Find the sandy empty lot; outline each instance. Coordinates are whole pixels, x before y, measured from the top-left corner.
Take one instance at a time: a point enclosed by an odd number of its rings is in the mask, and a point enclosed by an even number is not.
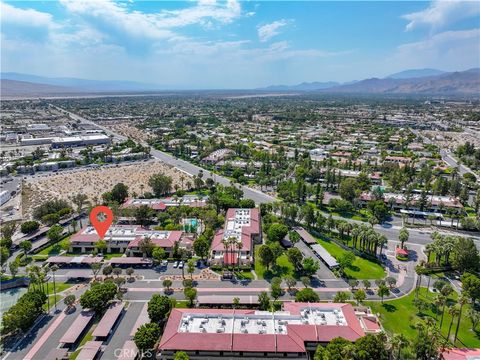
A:
[[[172,188],[176,183],[181,188],[186,186],[187,181],[191,181],[187,174],[175,168],[160,161],[153,160],[147,162],[125,165],[120,165],[117,167],[103,167],[80,170],[73,172],[68,172],[37,177],[24,180],[22,193],[23,213],[23,218],[30,218],[34,207],[49,199],[59,198],[71,201],[68,199],[78,193],[86,194],[92,203],[98,203],[101,199],[103,193],[111,190],[115,184],[121,182],[128,186],[130,195],[134,192],[140,194],[143,192],[151,191],[148,181],[151,175],[159,173],[172,177]],[[143,191],[141,186],[143,183]]]
[[[101,122],[100,120],[99,124],[113,131],[114,132],[140,142],[148,141],[150,139],[154,137],[154,135],[145,130],[138,129],[130,122],[115,122],[107,121]]]

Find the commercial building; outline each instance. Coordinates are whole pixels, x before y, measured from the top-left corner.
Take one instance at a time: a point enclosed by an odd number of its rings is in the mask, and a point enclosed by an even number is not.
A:
[[[247,209],[245,208],[232,208],[227,210],[224,229],[217,231],[212,242],[210,253],[210,264],[216,264],[231,265],[238,264],[249,265],[253,263],[254,259],[254,244],[259,244],[262,242],[261,233],[260,213],[258,208]]]
[[[445,213],[448,208],[459,211],[463,210],[463,206],[458,198],[446,196],[427,195],[426,200],[426,204],[424,204],[424,211],[439,213]],[[384,202],[395,211],[399,211],[408,207],[411,210],[420,210],[421,194],[412,194],[407,205],[407,196],[403,194],[389,193],[384,193],[383,196]],[[361,206],[366,206],[368,202],[374,200],[374,197],[372,193],[362,193],[359,198]]]
[[[110,144],[111,140],[109,136],[101,134],[96,135],[79,136],[65,137],[59,137],[51,139],[52,148],[59,148],[84,146],[93,145],[99,145]]]
[[[258,358],[281,359],[287,358],[306,359],[313,353],[318,345],[325,345],[338,336],[354,342],[368,333],[379,333],[381,329],[378,319],[365,308],[354,309],[351,304],[323,303],[303,303],[285,302],[282,311],[273,312],[253,310],[219,309],[172,309],[158,348],[160,359],[173,359],[175,351],[185,351],[191,359],[230,358],[228,359],[245,358],[254,359]]]
[[[31,137],[23,137],[20,141],[20,145],[23,146],[43,145],[50,144],[52,143],[52,138],[50,137],[35,138]]]
[[[180,247],[185,247],[182,241],[182,231],[149,230],[137,225],[115,225],[110,227],[105,236],[104,239],[107,244],[107,253],[116,252],[126,253],[129,256],[143,256],[139,244],[144,238],[150,238],[153,244],[163,248],[170,256],[177,241]],[[84,228],[74,235],[72,237],[70,241],[70,251],[74,252],[87,253],[92,252],[95,248],[96,243],[100,240],[96,231],[93,227],[89,226]],[[185,244],[191,245],[191,241],[186,241]]]
[[[182,197],[169,197],[165,198],[145,199],[136,198],[132,199],[127,199],[121,207],[128,208],[133,208],[145,205],[149,206],[152,209],[158,211],[165,211],[168,207],[177,206],[202,207],[207,205],[207,201],[208,197],[199,195],[185,195]]]

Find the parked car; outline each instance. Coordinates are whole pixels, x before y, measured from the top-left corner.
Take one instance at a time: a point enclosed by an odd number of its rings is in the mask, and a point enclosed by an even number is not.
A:
[[[161,263],[162,268],[163,267],[167,267],[168,265],[168,261],[167,260],[163,260]]]
[[[173,265],[174,268],[177,268],[179,266],[179,262],[177,261],[175,261]]]
[[[184,266],[184,262],[182,261],[181,260],[178,266],[178,268],[182,269]]]

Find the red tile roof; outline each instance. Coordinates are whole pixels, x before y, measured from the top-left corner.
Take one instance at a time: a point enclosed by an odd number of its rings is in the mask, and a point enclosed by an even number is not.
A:
[[[169,236],[166,238],[158,238],[152,237],[150,238],[153,244],[160,247],[173,247],[175,243],[175,242],[179,241],[181,237],[183,232],[181,231],[176,230],[174,231],[170,231]],[[143,237],[142,235],[137,235],[135,239],[128,244],[128,248],[137,247],[138,247],[139,242],[141,241]]]
[[[196,313],[218,315],[230,315],[234,313],[240,317],[254,314],[255,310],[206,309],[173,309],[169,318],[159,345],[159,350],[208,351],[233,351],[256,352],[305,352],[305,342],[328,342],[334,338],[340,336],[353,341],[365,335],[360,323],[354,312],[353,307],[349,304],[332,304],[320,303],[316,304],[300,303],[284,303],[284,310],[296,315],[300,314],[302,308],[311,307],[321,307],[342,309],[347,325],[335,326],[337,325],[287,324],[287,334],[264,334],[222,333],[206,333],[178,332],[179,326],[184,314]]]
[[[69,344],[74,344],[78,339],[84,330],[93,318],[95,313],[92,311],[87,311],[83,310],[78,316],[59,341],[60,343]]]
[[[93,332],[92,335],[96,337],[107,337],[114,325],[123,310],[123,304],[120,302],[116,302],[109,307]]]
[[[480,348],[474,349],[459,348],[455,348],[453,349],[449,349],[442,352],[443,359],[446,360],[468,360],[472,359],[472,360],[476,357],[480,357]],[[471,358],[468,357],[473,357]]]
[[[94,360],[102,344],[102,341],[87,341],[83,346],[81,350],[76,358],[78,360]]]
[[[260,214],[258,207],[250,209],[250,226],[242,226],[241,231],[242,251],[252,251],[251,235],[255,235],[260,233]],[[211,247],[211,251],[223,251],[225,250],[224,246],[222,242],[225,230],[218,230],[215,234]],[[227,210],[225,220],[225,228],[230,218],[231,219],[235,218],[235,214],[236,208],[231,208]]]

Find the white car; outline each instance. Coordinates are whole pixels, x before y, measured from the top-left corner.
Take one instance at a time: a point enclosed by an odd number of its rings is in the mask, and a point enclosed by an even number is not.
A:
[[[178,268],[182,269],[184,266],[184,262],[182,261],[181,260],[178,266]]]
[[[174,268],[177,268],[179,266],[179,262],[177,261],[175,261],[173,265]]]

